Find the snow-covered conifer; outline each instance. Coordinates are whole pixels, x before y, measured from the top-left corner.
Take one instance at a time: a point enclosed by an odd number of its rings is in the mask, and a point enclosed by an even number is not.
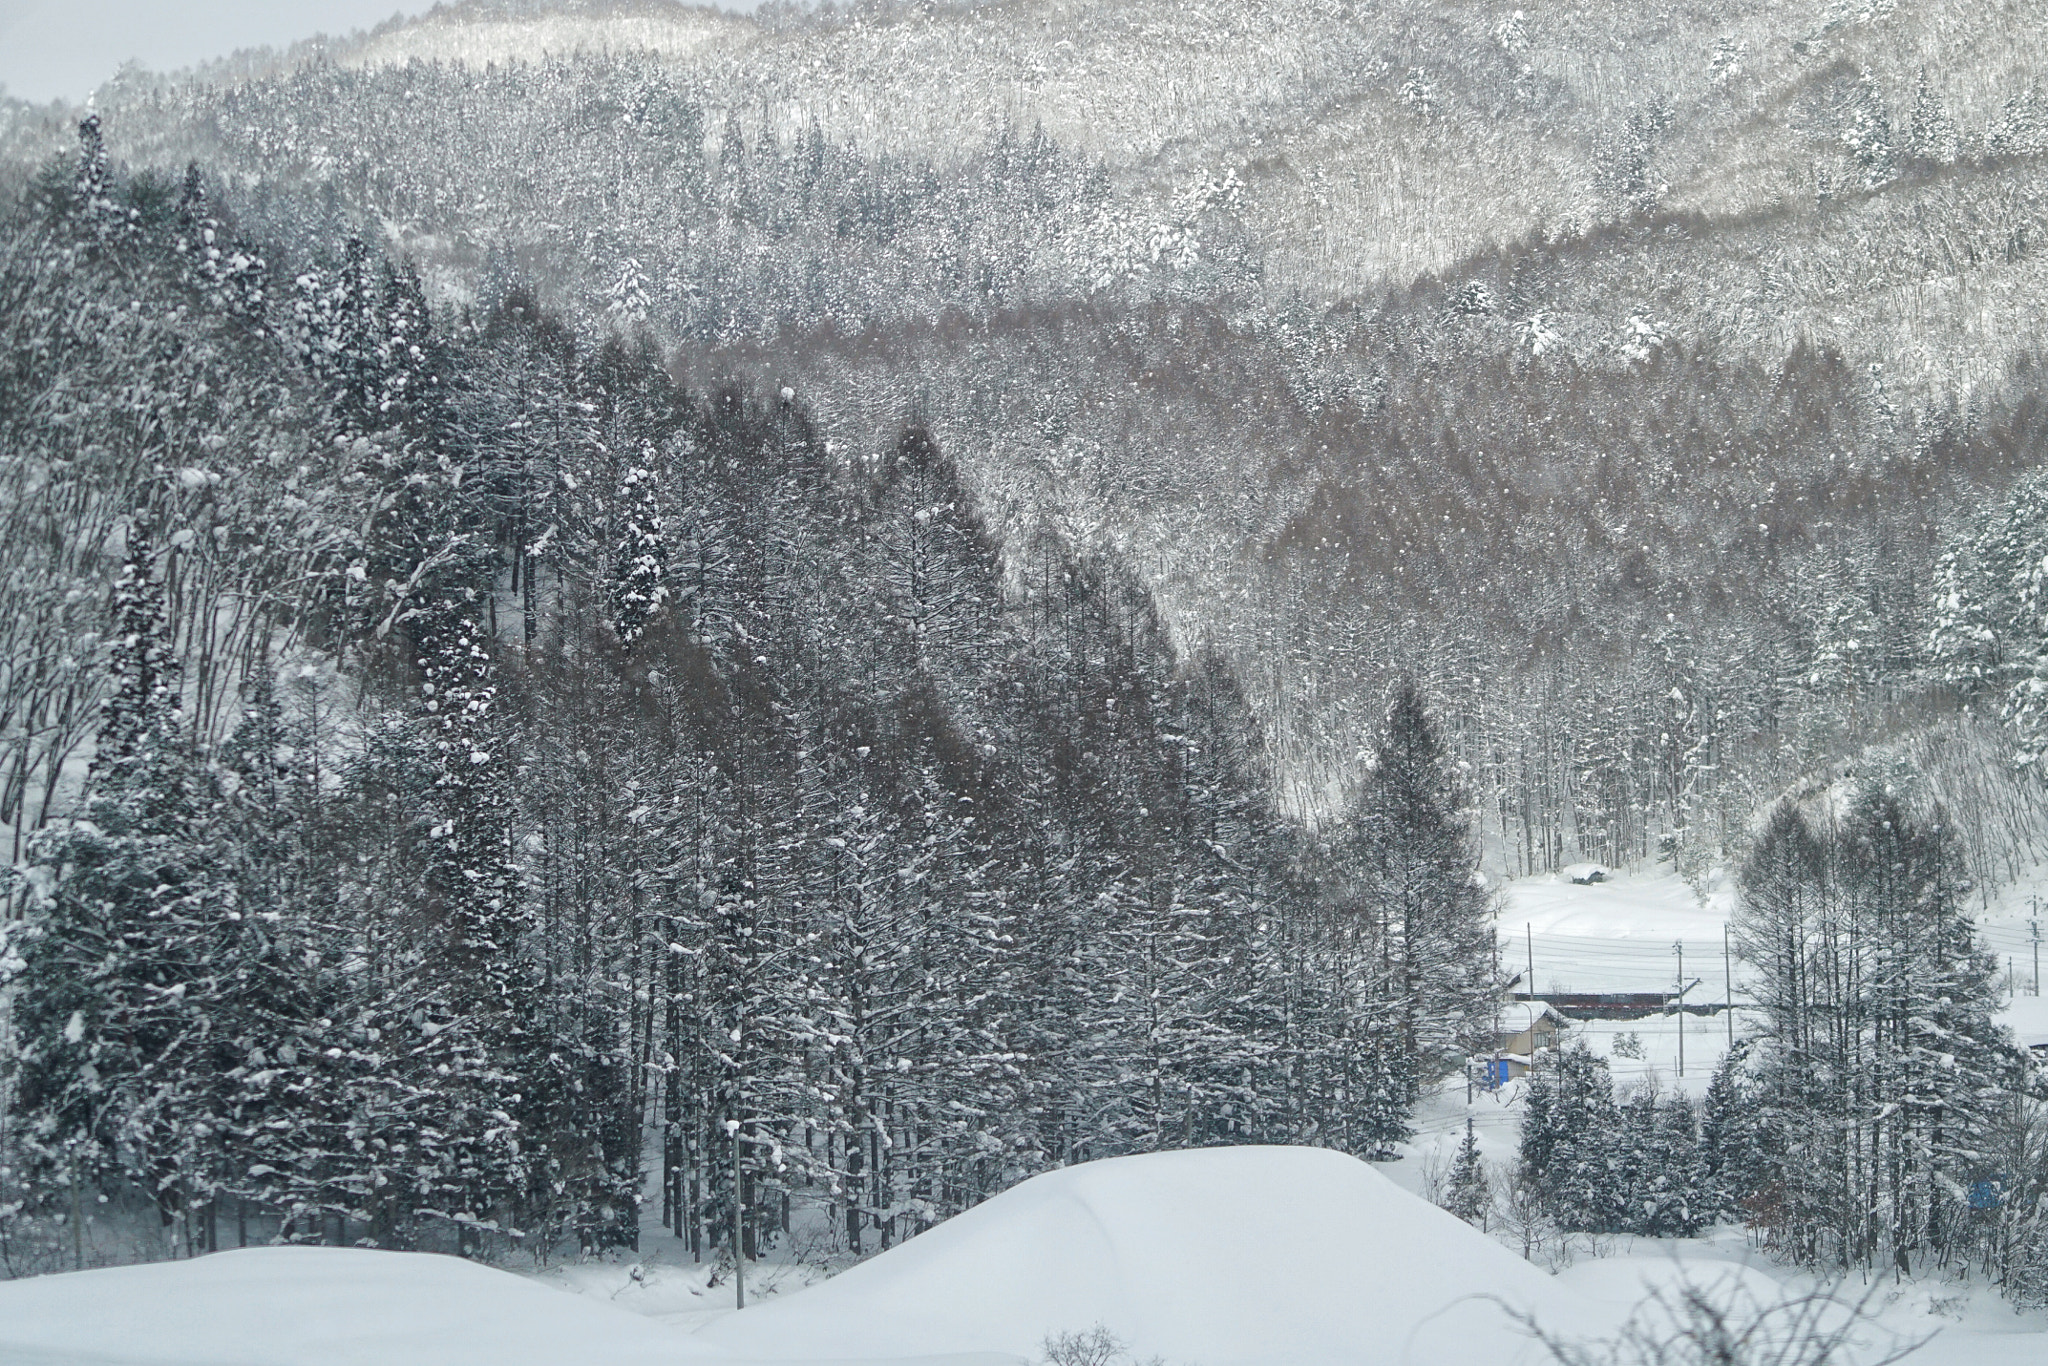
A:
[[[1521,1125],[1518,1163],[1521,1175],[1561,1228],[1572,1231],[1613,1232],[1624,1226],[1629,1217],[1621,1134],[1621,1114],[1615,1100],[1611,1075],[1605,1061],[1581,1046],[1562,1050],[1532,1076]]]
[[[1399,1013],[1396,1045],[1411,1097],[1488,1043],[1495,1010],[1493,906],[1478,870],[1478,855],[1469,826],[1469,797],[1413,680],[1398,684],[1377,744],[1377,760],[1349,812],[1354,914],[1367,918],[1380,960],[1390,965],[1392,998]]]
[[[1479,1151],[1473,1121],[1468,1117],[1464,1134],[1446,1179],[1440,1202],[1448,1212],[1483,1229],[1493,1204],[1491,1185]]]

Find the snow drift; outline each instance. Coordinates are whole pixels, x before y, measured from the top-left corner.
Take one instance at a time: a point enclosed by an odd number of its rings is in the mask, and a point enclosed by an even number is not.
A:
[[[19,1366],[552,1366],[588,1361],[613,1366],[678,1366],[723,1359],[721,1354],[651,1321],[453,1257],[337,1248],[282,1247],[229,1251],[187,1261],[53,1275],[0,1284],[0,1361]]]
[[[1466,1225],[1398,1187],[1364,1163],[1324,1149],[1246,1146],[1112,1159],[1041,1175],[823,1284],[716,1319],[696,1334],[500,1271],[442,1256],[323,1248],[272,1248],[220,1253],[191,1261],[82,1272],[0,1284],[0,1361],[22,1366],[520,1366],[839,1362],[930,1366],[1038,1362],[1048,1334],[1106,1326],[1143,1359],[1156,1353],[1174,1366],[1500,1366],[1542,1359],[1502,1306],[1540,1309],[1548,1324],[1584,1322],[1580,1298]]]
[[[1036,1361],[1047,1334],[1104,1324],[1142,1359],[1157,1353],[1171,1366],[1481,1366],[1507,1366],[1543,1357],[1513,1325],[1501,1304],[1543,1310],[1546,1322],[1581,1320],[1576,1297],[1484,1235],[1398,1187],[1363,1162],[1325,1149],[1241,1146],[1104,1160],[1040,1175],[825,1283],[716,1321],[697,1338],[755,1359],[997,1351]]]

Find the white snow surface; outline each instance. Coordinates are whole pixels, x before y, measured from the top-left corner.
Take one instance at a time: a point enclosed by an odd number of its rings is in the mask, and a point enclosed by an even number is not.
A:
[[[647,1319],[540,1286],[519,1276],[447,1256],[321,1247],[275,1247],[229,1251],[191,1260],[92,1270],[0,1283],[0,1362],[18,1366],[544,1366],[590,1361],[613,1366],[673,1366],[722,1360],[724,1355]]]
[[[2000,1016],[2002,1022],[2012,1029],[2021,1044],[2031,1048],[2048,1046],[2048,996],[2026,995],[2013,996]]]
[[[1646,872],[1606,868],[1607,880],[1589,885],[1574,884],[1570,868],[1554,873],[1510,880],[1501,885],[1504,901],[1499,925],[1510,964],[1519,966],[1511,952],[1515,940],[1526,925],[1537,933],[1669,943],[1674,938],[1692,939],[1703,952],[1710,942],[1717,953],[1722,930],[1733,909],[1734,893],[1725,878],[1714,878],[1703,895],[1678,875],[1662,870]]]
[[[575,1292],[449,1257],[347,1249],[269,1248],[0,1283],[0,1363],[17,1366],[763,1366],[1020,1366],[1041,1361],[1047,1334],[1104,1325],[1129,1344],[1131,1362],[1157,1356],[1170,1366],[1531,1366],[1547,1357],[1510,1319],[1508,1307],[1532,1310],[1546,1329],[1580,1339],[1609,1335],[1651,1286],[1739,1284],[1759,1304],[1812,1287],[1809,1279],[1760,1259],[1737,1229],[1694,1241],[1621,1240],[1612,1252],[1551,1277],[1357,1161],[1322,1149],[1234,1147],[1116,1159],[1044,1174],[831,1280],[738,1312],[637,1315],[606,1301],[602,1262],[581,1266]],[[2048,1360],[2043,1316],[2015,1313],[1985,1288],[1913,1282],[1874,1286],[1882,1319],[1844,1365],[1877,1360],[1885,1346],[1939,1332],[1911,1366],[2017,1366]],[[622,1304],[639,1268],[612,1265],[612,1299]]]
[[[1511,975],[1525,972],[1533,956],[1537,994],[1671,990],[1678,972],[1674,944],[1685,944],[1687,977],[1703,979],[1687,999],[1717,1001],[1724,999],[1723,933],[1733,906],[1733,892],[1723,881],[1713,884],[1703,896],[1676,874],[1609,870],[1609,880],[1591,885],[1573,884],[1570,869],[1504,883],[1499,927],[1503,968]]]
[[[1544,1359],[1504,1312],[1503,1304],[1581,1317],[1577,1296],[1478,1231],[1402,1190],[1364,1162],[1320,1148],[1272,1147],[1208,1149],[1111,1159],[1042,1174],[827,1282],[717,1321],[698,1336],[742,1356],[765,1360],[836,1354],[855,1358],[993,1350],[1036,1361],[1048,1334],[1105,1325],[1141,1360],[1156,1354],[1175,1366],[1396,1366],[1507,1366]]]
[[[0,1361],[22,1366],[525,1366],[856,1361],[985,1366],[1039,1361],[1047,1334],[1107,1325],[1141,1360],[1158,1353],[1172,1366],[1464,1366],[1514,1366],[1542,1358],[1504,1313],[1503,1303],[1581,1321],[1580,1297],[1470,1227],[1400,1189],[1363,1162],[1325,1150],[1276,1147],[1213,1149],[1106,1160],[1041,1175],[827,1282],[704,1323],[696,1334],[519,1276],[440,1256],[323,1248],[275,1248],[226,1252],[189,1261],[62,1274],[0,1284]]]

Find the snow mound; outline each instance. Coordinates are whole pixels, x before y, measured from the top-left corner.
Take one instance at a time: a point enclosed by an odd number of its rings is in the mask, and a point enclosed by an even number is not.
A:
[[[280,1247],[224,1252],[187,1261],[86,1271],[0,1283],[0,1360],[15,1366],[447,1366],[553,1366],[586,1361],[615,1366],[676,1366],[724,1360],[723,1354],[659,1324],[454,1257],[338,1248]]]
[[[998,1352],[1037,1362],[1047,1335],[1105,1325],[1142,1360],[1157,1353],[1171,1366],[1511,1366],[1544,1356],[1512,1323],[1503,1305],[1540,1311],[1550,1327],[1587,1319],[1578,1298],[1486,1236],[1397,1186],[1362,1161],[1323,1149],[1237,1146],[1098,1161],[1038,1176],[827,1282],[717,1320],[695,1338],[752,1359]]]
[[[1114,1159],[1043,1174],[827,1282],[714,1320],[694,1335],[614,1306],[451,1257],[349,1249],[264,1247],[184,1261],[47,1276],[0,1284],[0,1362],[21,1366],[543,1366],[588,1362],[614,1366],[759,1366],[830,1362],[932,1366],[1019,1366],[1040,1361],[1048,1335],[1106,1325],[1141,1361],[1156,1354],[1171,1366],[1509,1366],[1544,1359],[1514,1325],[1506,1307],[1538,1311],[1547,1327],[1604,1330],[1617,1316],[1354,1159],[1321,1149],[1242,1146]]]

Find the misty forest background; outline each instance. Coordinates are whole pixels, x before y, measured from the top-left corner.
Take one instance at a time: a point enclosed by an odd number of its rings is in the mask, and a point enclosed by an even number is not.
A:
[[[1559,1073],[1524,1133],[1524,1194],[1556,1227],[1676,1232],[1735,1216],[1803,1262],[1980,1267],[2022,1299],[2048,1297],[2041,1079],[1988,1022],[1995,985],[1967,912],[2042,852],[2048,490],[2040,481],[2047,39],[2028,3],[1490,7],[1425,3],[1015,3],[720,15],[665,6],[464,4],[351,41],[111,83],[87,111],[0,103],[0,820],[6,831],[0,1253],[11,1272],[69,1263],[99,1202],[153,1208],[166,1254],[273,1237],[542,1256],[631,1246],[657,1220],[704,1256],[729,1255],[736,1194],[749,1256],[807,1226],[848,1255],[874,1251],[1051,1164],[1199,1142],[1306,1142],[1387,1155],[1418,1097],[1490,1044],[1498,991],[1488,881],[1581,862],[1666,862],[1697,883],[1739,869],[1742,947],[1770,1021],[1705,1107],[1617,1100],[1585,1063]],[[1993,1167],[2025,1185],[1983,1218],[1965,1192]],[[1604,1208],[1620,1170],[1668,1189]],[[1829,1142],[1824,1189],[1795,1157]]]

